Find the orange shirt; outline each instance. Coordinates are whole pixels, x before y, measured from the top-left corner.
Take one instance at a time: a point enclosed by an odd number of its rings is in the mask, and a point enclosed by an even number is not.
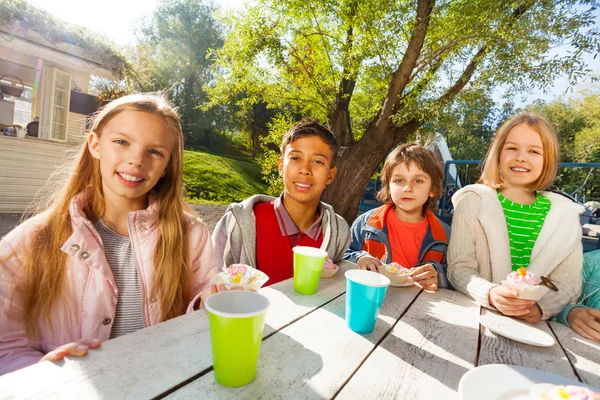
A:
[[[422,243],[427,231],[429,224],[426,218],[421,222],[415,223],[402,222],[392,210],[386,214],[386,225],[388,229],[388,239],[390,243],[392,253],[391,258],[392,262],[397,262],[406,268],[410,268],[414,266],[418,263]]]

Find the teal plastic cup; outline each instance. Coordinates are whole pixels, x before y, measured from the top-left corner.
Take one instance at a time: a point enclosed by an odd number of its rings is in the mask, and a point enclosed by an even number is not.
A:
[[[325,261],[328,255],[327,251],[317,248],[302,246],[293,247],[294,259],[293,257],[294,275],[294,292],[304,295],[312,295],[316,293],[317,288]]]
[[[390,279],[381,274],[369,271],[368,270],[347,270],[345,274],[346,280],[346,318],[347,326],[352,330],[358,333],[365,334],[371,333],[374,329],[378,315],[386,293],[387,288],[390,283]]]
[[[242,386],[252,381],[255,376],[258,357],[262,340],[266,310],[270,304],[269,300],[264,296],[258,293],[238,290],[221,292],[210,296],[205,303],[209,318],[214,374],[215,381],[223,386],[232,387]]]

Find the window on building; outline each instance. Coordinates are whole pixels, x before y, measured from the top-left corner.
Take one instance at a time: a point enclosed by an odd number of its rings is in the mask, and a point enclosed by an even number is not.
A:
[[[13,124],[23,126],[21,127],[26,127],[28,123],[32,121],[32,88],[25,86],[23,91],[20,97],[16,97],[12,96],[4,95],[4,100],[9,101],[14,103]]]

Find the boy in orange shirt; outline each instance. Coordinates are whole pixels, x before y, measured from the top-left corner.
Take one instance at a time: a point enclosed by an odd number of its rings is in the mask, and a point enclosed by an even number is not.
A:
[[[352,225],[352,242],[343,259],[357,263],[358,268],[376,271],[384,263],[388,264],[394,262],[411,269],[411,278],[425,290],[437,291],[438,287],[450,288],[446,275],[446,264],[445,255],[450,235],[450,228],[433,214],[443,190],[443,170],[440,160],[432,151],[415,144],[404,144],[392,151],[386,159],[381,176],[382,188],[377,197],[384,205],[360,216]]]

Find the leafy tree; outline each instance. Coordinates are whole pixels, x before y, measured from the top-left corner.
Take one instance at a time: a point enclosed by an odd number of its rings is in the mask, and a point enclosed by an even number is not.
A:
[[[546,116],[556,129],[560,144],[562,162],[593,163],[600,163],[600,91],[596,87],[594,91],[584,91],[576,97],[567,100],[559,99],[549,103],[537,103],[528,107],[527,111],[532,111]],[[589,198],[600,199],[600,170],[596,169],[590,172],[589,168],[572,168],[560,170],[554,186],[570,193],[574,192],[581,197],[584,195]],[[581,190],[577,191],[584,182],[590,173],[585,185]]]
[[[465,89],[488,92],[500,84],[513,92],[547,86],[558,76],[567,72],[573,82],[590,72],[581,60],[583,53],[597,51],[599,32],[593,26],[593,11],[597,4],[596,0],[410,0],[316,0],[309,2],[298,0],[258,0],[256,5],[228,18],[232,28],[219,55],[218,67],[223,73],[211,93],[214,102],[222,103],[242,92],[252,101],[264,101],[273,106],[290,103],[295,112],[327,124],[336,136],[341,146],[338,156],[338,176],[322,197],[350,222],[356,214],[361,194],[369,179],[390,150],[427,123],[435,122],[449,103]],[[576,50],[563,56],[550,53],[551,48],[569,43]]]
[[[212,65],[214,61],[213,50],[222,47],[222,29],[213,17],[215,9],[213,5],[201,0],[163,0],[148,20],[144,21],[138,35],[138,43],[128,51],[136,72],[130,77],[131,84],[139,91],[154,91],[168,89],[176,105],[180,107],[182,125],[190,145],[210,145],[214,128],[212,122],[218,120],[218,110],[202,110],[197,107],[208,99],[203,86],[210,84],[213,79]]]

